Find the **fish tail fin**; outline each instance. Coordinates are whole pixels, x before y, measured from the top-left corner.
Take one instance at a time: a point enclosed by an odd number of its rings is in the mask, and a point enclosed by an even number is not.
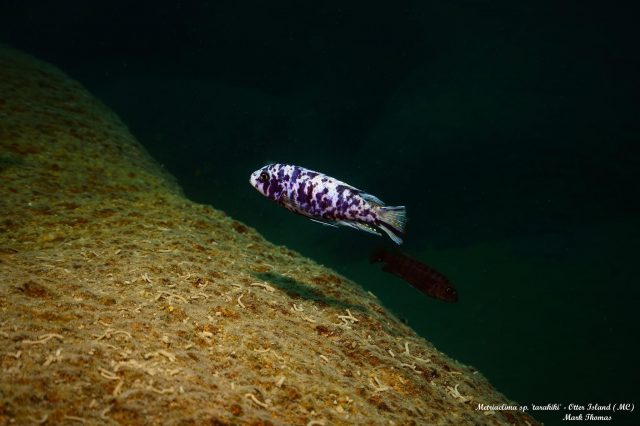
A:
[[[389,237],[397,244],[402,244],[403,241],[401,237],[405,234],[406,216],[406,210],[405,206],[383,206],[378,209],[379,223],[376,225],[390,236]]]
[[[369,258],[371,264],[372,263],[384,262],[385,251],[383,247],[377,247],[371,254]]]

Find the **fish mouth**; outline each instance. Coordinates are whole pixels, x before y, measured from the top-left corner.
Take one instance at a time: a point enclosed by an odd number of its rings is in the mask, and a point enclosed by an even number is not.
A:
[[[250,176],[248,182],[249,180],[250,185],[256,187],[257,179],[257,172],[253,172]]]
[[[260,189],[260,182],[258,181],[259,173],[260,175],[260,170],[252,173],[249,178],[249,184],[257,190],[262,193]]]

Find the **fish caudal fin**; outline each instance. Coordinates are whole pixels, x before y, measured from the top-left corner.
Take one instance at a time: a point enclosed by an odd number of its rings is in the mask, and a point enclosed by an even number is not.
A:
[[[387,234],[396,244],[402,244],[402,237],[405,233],[406,217],[406,211],[405,206],[397,206],[393,207],[389,206],[383,206],[378,209],[378,217],[379,221],[376,225]]]

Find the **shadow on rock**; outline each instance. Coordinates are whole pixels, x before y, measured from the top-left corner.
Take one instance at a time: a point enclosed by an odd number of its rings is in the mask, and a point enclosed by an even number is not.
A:
[[[255,273],[254,275],[256,278],[267,282],[273,286],[285,291],[290,297],[307,299],[329,306],[339,309],[351,309],[362,312],[368,311],[367,308],[359,304],[350,303],[336,298],[324,295],[321,290],[289,277],[276,273],[269,272],[265,273]]]

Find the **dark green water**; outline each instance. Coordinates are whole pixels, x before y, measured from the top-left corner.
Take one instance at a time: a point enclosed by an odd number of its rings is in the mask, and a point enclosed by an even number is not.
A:
[[[274,243],[289,246],[359,282],[442,351],[481,370],[499,390],[523,404],[639,403],[638,305],[640,301],[636,267],[640,250],[638,62],[634,9],[597,3],[535,2],[332,2],[319,5],[303,2],[125,2],[40,3],[7,1],[0,16],[0,39],[58,65],[114,109],[157,160],[176,176],[190,199],[213,205],[252,226]],[[370,251],[386,240],[350,230],[324,227],[288,212],[262,197],[247,184],[249,173],[269,162],[287,162],[318,170],[373,193],[392,205],[406,204],[410,219],[404,251],[441,270],[454,282],[461,297],[458,304],[448,304],[427,298],[366,262]],[[636,414],[615,414],[611,424],[639,424]],[[531,413],[549,424],[559,424],[564,413]]]

